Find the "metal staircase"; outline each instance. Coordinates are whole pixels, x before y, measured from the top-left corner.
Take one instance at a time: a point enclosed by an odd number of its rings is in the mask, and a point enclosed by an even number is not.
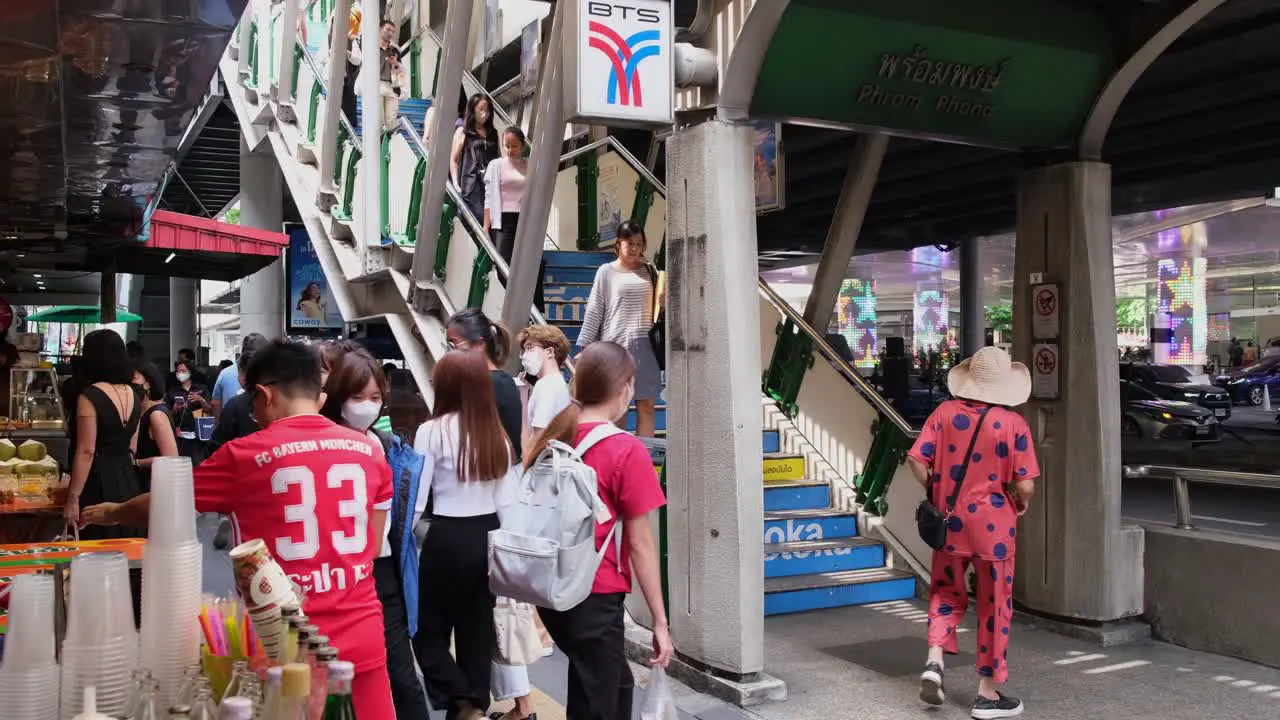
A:
[[[447,350],[443,322],[455,310],[475,305],[495,317],[501,314],[508,268],[452,186],[448,187],[441,232],[433,260],[432,304],[417,307],[406,300],[411,294],[410,270],[419,220],[430,208],[421,207],[420,188],[429,151],[421,143],[421,119],[402,116],[397,131],[385,136],[380,169],[383,191],[380,208],[365,208],[359,191],[368,163],[362,163],[358,132],[344,119],[336,140],[338,161],[332,178],[319,178],[320,117],[330,96],[318,61],[300,43],[295,51],[296,90],[291,112],[281,112],[268,89],[276,79],[275,63],[264,57],[278,41],[264,42],[252,26],[242,36],[256,39],[231,50],[221,66],[229,98],[249,147],[269,142],[331,285],[339,308],[348,321],[382,319],[389,325],[428,403],[432,401],[430,369]],[[851,475],[806,440],[798,424],[776,423],[762,432],[766,615],[912,597],[915,590],[915,575],[889,567],[890,555],[882,541],[861,534],[855,505],[832,474]],[[548,237],[543,273],[546,318],[538,308],[530,308],[531,321],[557,324],[572,343],[577,337],[597,266],[612,259],[612,253],[563,251]],[[412,41],[409,66],[418,102],[411,105],[411,115],[429,104],[439,51],[439,41],[428,30]],[[608,137],[590,150],[615,152],[665,198],[665,188],[620,144]],[[865,388],[841,383],[837,389],[844,402],[860,403],[861,417],[876,417]],[[243,22],[268,27],[269,9],[265,0],[254,0]],[[870,456],[871,434],[862,428],[846,443],[860,458]],[[379,237],[360,237],[366,212],[381,213]],[[761,288],[762,317],[782,319],[766,287]],[[250,52],[248,74],[239,73],[235,53]],[[659,407],[656,421],[660,437],[666,430],[665,408]],[[323,0],[307,11],[310,20],[325,7]],[[464,81],[469,90],[480,87],[469,75]],[[634,430],[635,412],[628,414],[627,426]],[[764,410],[777,407],[764,397]]]

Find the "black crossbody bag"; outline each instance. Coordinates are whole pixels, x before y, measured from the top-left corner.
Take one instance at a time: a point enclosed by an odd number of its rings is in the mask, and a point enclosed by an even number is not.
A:
[[[922,540],[933,549],[940,550],[945,547],[948,529],[948,522],[954,512],[958,497],[967,478],[967,473],[980,431],[991,408],[989,405],[980,414],[962,465],[962,474],[953,493],[946,500],[947,507],[945,514],[932,502],[932,495],[938,473],[931,472],[926,489],[926,498],[917,506],[916,517],[919,534]]]

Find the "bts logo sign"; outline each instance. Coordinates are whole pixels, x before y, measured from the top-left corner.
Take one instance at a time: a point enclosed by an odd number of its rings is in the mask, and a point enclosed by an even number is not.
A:
[[[666,0],[628,0],[624,2],[610,2],[606,0],[571,0],[572,19],[566,27],[574,29],[576,38],[565,58],[568,77],[565,88],[570,120],[615,125],[669,124],[673,122],[673,33],[670,3]]]

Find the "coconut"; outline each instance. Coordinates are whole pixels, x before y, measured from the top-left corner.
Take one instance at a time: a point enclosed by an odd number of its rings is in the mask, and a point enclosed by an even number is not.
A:
[[[17,447],[17,456],[24,460],[35,462],[47,457],[48,454],[46,445],[42,442],[35,440],[27,440]]]
[[[17,454],[17,448],[10,439],[5,438],[0,440],[0,461],[7,461],[14,458]]]

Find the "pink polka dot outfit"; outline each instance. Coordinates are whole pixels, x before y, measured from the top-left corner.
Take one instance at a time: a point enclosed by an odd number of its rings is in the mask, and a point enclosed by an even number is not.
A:
[[[948,499],[967,474],[948,525],[947,545],[934,553],[931,572],[929,643],[952,655],[958,652],[957,631],[969,602],[964,572],[973,564],[977,577],[978,626],[977,641],[977,667],[979,674],[1002,684],[1007,678],[1007,648],[1013,612],[1013,585],[1017,514],[1013,498],[1013,483],[1040,476],[1028,426],[1020,414],[1001,407],[992,407],[983,423],[966,474],[963,463],[984,404],[954,399],[939,406],[927,420],[908,456],[930,469],[934,480],[932,503],[945,511]]]

